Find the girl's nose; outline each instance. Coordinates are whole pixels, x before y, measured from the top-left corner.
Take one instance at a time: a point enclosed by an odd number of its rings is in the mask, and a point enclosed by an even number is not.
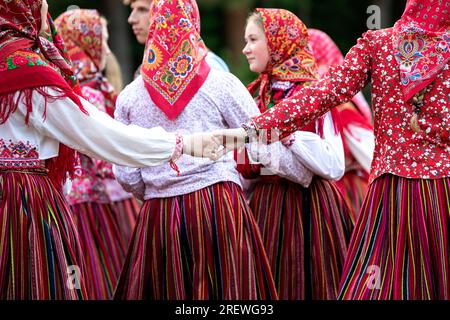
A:
[[[250,45],[246,44],[242,51],[244,55],[245,54],[248,54],[250,51],[249,46]]]

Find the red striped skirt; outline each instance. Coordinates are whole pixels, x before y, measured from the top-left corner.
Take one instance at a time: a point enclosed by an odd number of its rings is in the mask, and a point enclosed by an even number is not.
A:
[[[78,229],[81,247],[84,253],[86,265],[86,272],[85,277],[88,285],[89,295],[91,299],[100,300],[107,300],[112,298],[123,263],[125,258],[128,242],[126,242],[121,231],[121,227],[117,222],[118,212],[116,207],[111,204],[101,203],[87,202],[71,206],[75,223]]]
[[[337,299],[340,278],[353,226],[349,209],[335,185],[329,181],[315,177],[309,188],[304,188],[300,185],[281,179],[277,183],[263,182],[257,184],[251,198],[250,204],[259,226],[280,299],[287,300],[320,299]]]
[[[354,231],[349,247],[349,252],[345,265],[341,283],[340,299],[450,299],[450,293],[450,178],[436,180],[416,179],[408,179],[390,175],[383,175],[374,181],[370,186]]]
[[[354,170],[353,170],[346,173],[341,180],[337,181],[336,185],[341,192],[346,202],[349,206],[352,211],[353,220],[356,221],[357,217],[359,214],[362,204],[367,193],[368,185],[368,178],[360,175]]]
[[[83,253],[79,245],[78,234],[67,203],[62,193],[57,191],[45,172],[45,168],[20,171],[0,171],[0,299],[87,299],[87,293],[84,277],[86,271],[84,266]]]
[[[117,213],[114,217],[118,226],[119,226],[122,239],[123,243],[125,243],[127,248],[132,236],[134,229],[140,210],[140,206],[135,198],[131,198],[120,201],[117,201],[112,204],[115,209],[116,209]]]
[[[189,194],[168,198],[147,200],[140,213],[122,274],[115,295],[116,299],[244,299],[276,299],[277,297],[270,269],[257,226],[240,187],[230,182],[222,182]]]

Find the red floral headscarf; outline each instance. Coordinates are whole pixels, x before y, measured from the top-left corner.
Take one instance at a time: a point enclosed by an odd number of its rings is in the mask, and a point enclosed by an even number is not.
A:
[[[310,44],[314,54],[318,67],[318,72],[321,78],[326,74],[332,65],[339,65],[343,63],[344,57],[337,45],[324,31],[311,28],[308,30],[310,37]],[[369,105],[361,92],[360,92],[352,98],[352,101],[360,112],[370,124],[372,121],[372,114]]]
[[[25,121],[28,125],[29,115],[32,110],[32,93],[38,90],[46,99],[68,97],[74,101],[80,109],[84,111],[82,104],[74,90],[80,92],[72,72],[66,50],[61,39],[57,33],[50,15],[48,15],[48,21],[50,32],[47,37],[40,36],[42,0],[16,0],[12,1],[0,0],[0,124],[6,122],[11,114],[16,110],[20,101],[24,102],[28,111]],[[68,173],[73,176],[75,156],[75,151],[61,144],[58,157],[48,161],[49,176],[57,185],[61,186]],[[54,87],[60,93],[58,97],[49,96],[41,87]]]
[[[205,60],[207,49],[199,34],[200,24],[200,18],[197,5],[194,0],[176,0],[170,1],[154,0],[150,11],[151,19],[150,29],[141,72],[146,88],[156,106],[162,110],[170,120],[176,119],[204,83],[211,69]]]
[[[73,65],[73,70],[81,86],[88,86],[94,89],[101,91],[105,99],[107,105],[105,107],[108,114],[113,116],[114,109],[117,96],[113,88],[105,78],[100,70],[103,53],[103,23],[100,15],[97,10],[77,9],[64,12],[55,20],[55,24],[63,39],[66,46]]]
[[[261,15],[264,27],[264,30],[269,49],[270,60],[266,71],[262,73],[255,81],[248,85],[248,89],[253,95],[259,87],[259,94],[265,106],[269,106],[271,98],[270,96],[269,87],[271,81],[280,81],[301,82],[314,81],[318,79],[317,68],[314,57],[309,46],[309,37],[306,25],[294,14],[284,9],[263,9],[259,8],[255,10]]]
[[[394,30],[396,38],[395,48],[397,49],[395,57],[399,64],[401,80],[404,96],[407,101],[420,91],[429,85],[441,71],[450,59],[450,1],[446,0],[408,0],[405,11],[400,19],[394,26]]]

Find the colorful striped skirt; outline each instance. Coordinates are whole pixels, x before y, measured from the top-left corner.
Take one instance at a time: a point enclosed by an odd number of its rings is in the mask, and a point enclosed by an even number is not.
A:
[[[121,227],[116,220],[119,215],[117,209],[111,204],[106,204],[91,202],[87,202],[71,206],[75,223],[78,229],[81,247],[85,255],[86,269],[86,273],[85,277],[87,282],[90,298],[97,300],[107,300],[112,298],[125,258],[128,242],[126,242],[121,231]]]
[[[79,245],[78,234],[67,203],[62,193],[57,191],[49,179],[44,169],[31,169],[22,172],[12,171],[0,171],[0,299],[17,299],[21,300],[30,299],[88,299],[85,284],[85,277],[86,271],[84,266],[83,253]]]
[[[408,179],[390,175],[383,175],[375,180],[370,186],[351,240],[342,278],[340,299],[422,299],[450,299],[450,178],[436,180],[416,179]]]
[[[276,299],[277,295],[270,269],[257,226],[240,187],[230,182],[222,182],[189,194],[168,198],[147,200],[141,210],[124,267],[115,295],[115,299],[167,299],[171,300],[186,299]]]
[[[336,184],[343,196],[346,202],[352,211],[353,220],[356,221],[360,211],[362,204],[367,193],[368,185],[368,177],[360,175],[356,170],[353,170],[348,172],[343,176],[341,180],[337,181]]]
[[[140,206],[135,198],[131,198],[120,201],[116,201],[111,204],[115,209],[117,213],[114,217],[121,233],[122,241],[128,249],[128,245],[131,239],[140,209]]]
[[[250,205],[259,226],[273,274],[279,298],[284,300],[325,299],[337,299],[340,278],[353,226],[349,210],[336,186],[331,182],[315,177],[309,188],[304,188],[298,184],[282,179],[277,182],[261,182],[257,184],[250,200]]]

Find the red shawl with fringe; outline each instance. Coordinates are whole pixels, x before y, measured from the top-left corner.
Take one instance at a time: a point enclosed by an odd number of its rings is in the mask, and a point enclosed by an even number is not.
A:
[[[64,45],[57,33],[49,14],[48,17],[49,33],[44,37],[39,34],[41,23],[41,12],[42,0],[16,0],[10,2],[4,1],[0,2],[0,125],[6,122],[11,114],[15,112],[20,102],[24,103],[27,109],[27,115],[24,121],[28,124],[29,114],[32,110],[32,94],[36,91],[44,96],[46,102],[53,99],[70,98],[85,112],[78,96],[79,88],[73,75]],[[49,176],[57,187],[61,187],[68,175],[73,176],[74,171],[75,151],[61,144],[58,157],[48,160],[47,165]],[[48,94],[44,87],[53,87],[58,93],[57,97]]]

